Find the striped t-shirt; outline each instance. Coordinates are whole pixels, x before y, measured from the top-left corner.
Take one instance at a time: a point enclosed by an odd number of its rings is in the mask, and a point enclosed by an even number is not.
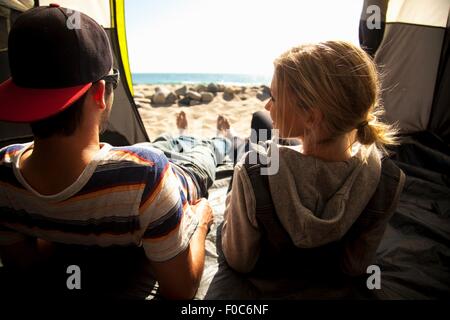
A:
[[[163,153],[147,144],[141,144],[123,147],[113,147],[105,142],[76,181],[58,194],[50,195],[41,195],[27,183],[20,171],[19,159],[26,150],[33,147],[33,143],[11,145],[0,150],[0,245],[12,244],[29,236],[60,243],[99,246],[103,247],[110,246],[142,245],[148,258],[153,261],[166,261],[186,249],[199,221],[190,206],[198,197],[196,188],[189,174],[168,160]]]

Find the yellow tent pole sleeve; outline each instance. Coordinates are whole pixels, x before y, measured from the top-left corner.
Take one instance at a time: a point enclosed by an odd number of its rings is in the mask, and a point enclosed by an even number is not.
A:
[[[112,28],[116,28],[115,19],[115,7],[114,0],[111,0],[109,1],[110,5],[110,27]]]
[[[132,80],[129,62],[128,56],[127,43],[126,33],[125,18],[125,13],[124,0],[110,0],[111,11],[112,15],[111,22],[112,28],[115,28],[117,33],[120,53],[123,67],[126,74],[120,76],[122,79],[127,82],[129,88],[132,95],[134,95]]]

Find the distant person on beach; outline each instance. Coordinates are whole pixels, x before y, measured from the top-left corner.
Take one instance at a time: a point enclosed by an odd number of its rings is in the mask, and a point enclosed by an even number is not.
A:
[[[113,57],[108,38],[102,27],[89,17],[80,12],[81,28],[66,28],[67,9],[53,5],[31,9],[20,16],[12,27],[9,36],[9,59],[12,78],[0,84],[0,120],[29,123],[34,136],[33,142],[8,146],[0,150],[0,254],[3,265],[11,270],[32,268],[47,258],[51,258],[54,247],[59,244],[92,247],[141,247],[150,263],[153,274],[159,283],[160,292],[165,298],[184,299],[192,298],[198,288],[204,265],[205,239],[213,220],[212,210],[206,199],[208,189],[215,177],[215,167],[227,151],[230,142],[223,138],[195,142],[160,136],[153,144],[147,143],[121,147],[115,147],[99,141],[99,135],[107,123],[119,77],[118,71],[113,69]],[[83,275],[90,271],[81,270]]]
[[[277,173],[266,176],[267,180],[255,180],[248,166],[243,165],[247,158],[242,159],[235,168],[231,192],[228,194],[222,234],[222,247],[227,262],[236,271],[247,273],[266,267],[269,271],[273,265],[285,271],[294,265],[294,255],[312,251],[305,249],[320,248],[346,240],[342,247],[334,247],[329,253],[337,254],[343,272],[352,275],[361,275],[373,260],[377,248],[401,190],[402,182],[396,180],[390,184],[383,184],[376,206],[391,206],[385,212],[373,210],[362,215],[382,180],[382,155],[386,145],[395,144],[395,129],[379,120],[382,110],[380,103],[380,82],[375,64],[363,50],[349,43],[340,41],[330,41],[295,47],[282,54],[274,63],[275,68],[271,88],[271,98],[266,106],[271,118],[270,122],[260,113],[254,116],[252,128],[257,129],[278,129],[279,137],[285,139],[297,138],[302,142],[296,146],[278,146],[279,169]],[[266,191],[265,203],[269,205],[263,208],[255,201],[262,189]],[[346,238],[347,233],[354,224],[355,229],[351,236]],[[394,171],[400,176],[400,171],[397,167]],[[284,256],[287,261],[277,259]]]

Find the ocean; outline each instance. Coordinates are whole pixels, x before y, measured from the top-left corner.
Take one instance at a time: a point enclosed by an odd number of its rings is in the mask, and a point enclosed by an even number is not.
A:
[[[204,84],[214,83],[238,85],[262,85],[260,84],[270,85],[272,75],[263,75],[241,74],[227,74],[205,73],[133,73],[132,76],[133,84],[185,84],[189,83]]]

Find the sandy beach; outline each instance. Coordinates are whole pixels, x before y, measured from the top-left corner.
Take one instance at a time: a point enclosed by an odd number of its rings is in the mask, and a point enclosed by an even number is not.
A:
[[[194,84],[190,85],[177,85],[173,84],[161,85],[147,85],[139,84],[134,86],[134,95],[137,106],[149,136],[152,140],[162,133],[180,134],[176,124],[176,114],[181,111],[185,111],[188,121],[188,129],[186,133],[193,135],[205,137],[212,137],[216,135],[216,126],[217,116],[221,114],[228,119],[234,134],[247,138],[250,134],[250,125],[252,114],[263,109],[269,98],[269,92],[267,86],[226,86],[217,84],[201,85]]]

